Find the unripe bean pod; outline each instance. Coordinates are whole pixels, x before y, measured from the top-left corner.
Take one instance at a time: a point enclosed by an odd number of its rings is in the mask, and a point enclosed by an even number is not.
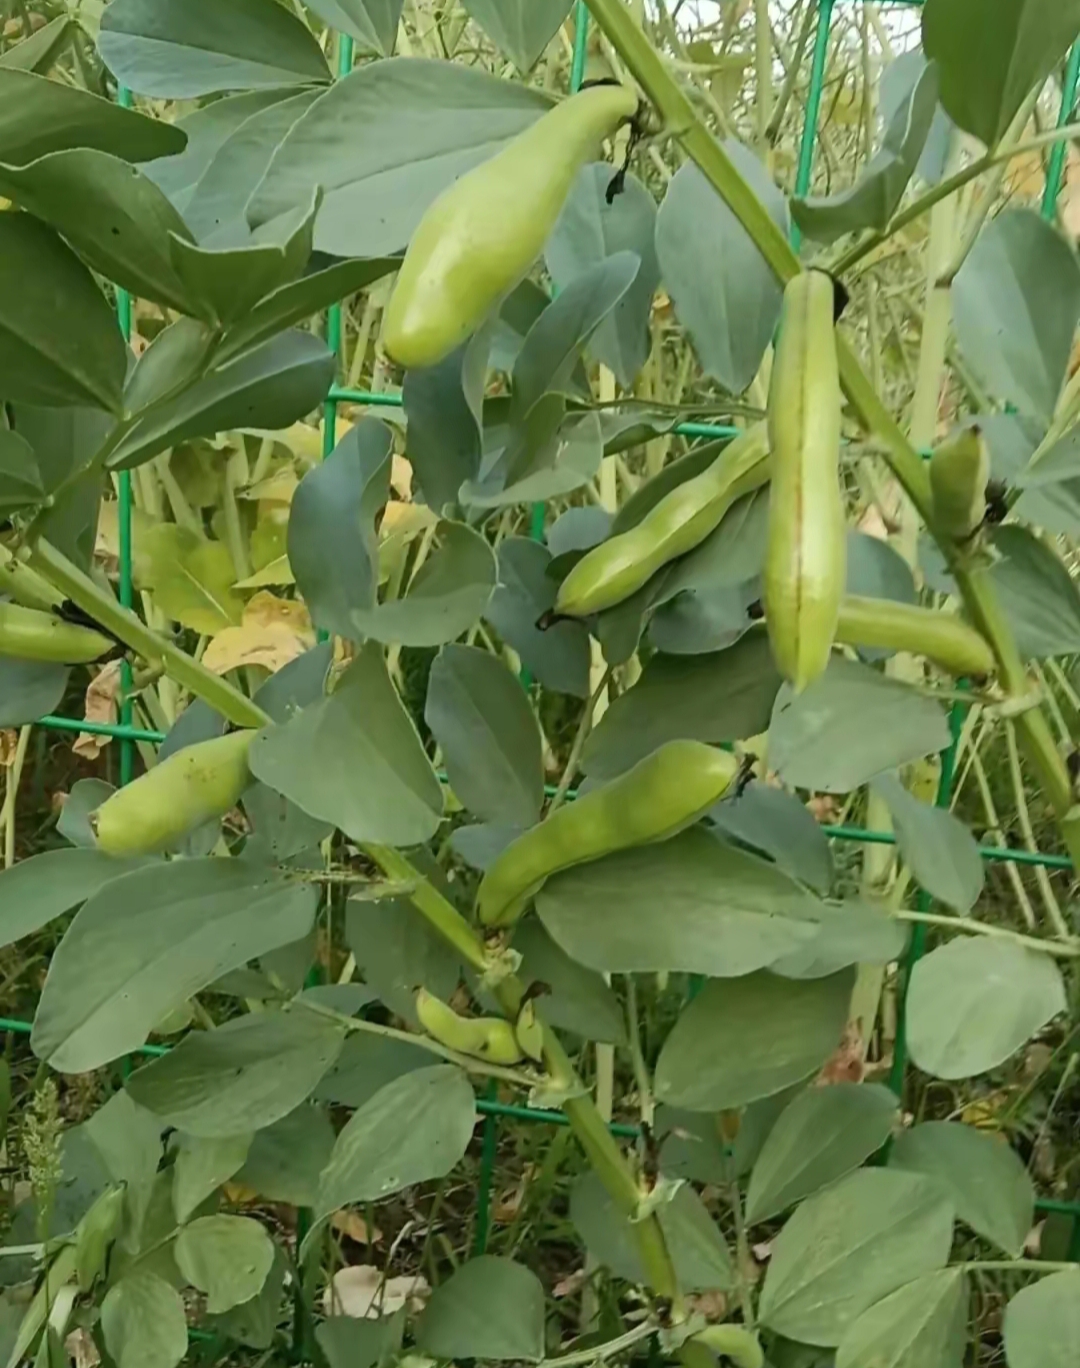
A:
[[[418,1020],[429,1036],[439,1043],[460,1053],[500,1065],[514,1065],[522,1060],[522,1051],[518,1043],[513,1025],[504,1018],[472,1018],[460,1016],[447,1004],[424,988],[417,990],[415,1002]]]
[[[987,510],[986,490],[990,475],[990,453],[984,436],[977,424],[962,430],[933,450],[929,464],[929,471],[935,528],[954,540],[963,541],[971,537],[983,523]]]
[[[65,664],[82,664],[98,660],[112,650],[115,644],[110,638],[91,628],[69,622],[52,614],[13,603],[0,603],[0,654],[35,661]]]
[[[770,501],[763,598],[770,641],[778,668],[798,693],[825,671],[831,651],[845,579],[846,526],[839,476],[841,397],[835,337],[833,279],[818,270],[808,270],[795,277],[786,288],[768,401],[768,428],[772,457]]]
[[[566,616],[583,617],[608,609],[630,597],[667,563],[692,551],[717,527],[734,502],[764,484],[770,476],[766,425],[761,422],[734,440],[705,471],[666,494],[637,526],[604,542],[589,552],[573,567],[558,591],[554,612]]]
[[[844,644],[881,649],[904,651],[923,656],[957,677],[983,678],[995,673],[996,663],[991,647],[979,632],[954,614],[889,600],[847,595],[841,602],[836,639]]]
[[[542,252],[580,168],[598,153],[602,140],[635,115],[639,99],[629,87],[601,85],[585,89],[554,107],[492,157],[460,178],[429,207],[411,239],[386,314],[383,342],[390,357],[404,368],[435,366],[473,334],[504,298],[523,279]]]
[[[255,730],[243,730],[187,747],[174,753],[138,779],[113,793],[89,818],[99,847],[114,856],[138,855],[164,850],[200,824],[223,815],[233,807],[250,781],[247,756]]]
[[[548,877],[559,871],[637,845],[665,840],[694,823],[724,795],[738,771],[738,762],[733,755],[697,741],[682,739],[666,743],[612,782],[596,788],[556,812],[512,842],[486,871],[477,893],[478,918],[486,927],[505,926],[515,921]]]

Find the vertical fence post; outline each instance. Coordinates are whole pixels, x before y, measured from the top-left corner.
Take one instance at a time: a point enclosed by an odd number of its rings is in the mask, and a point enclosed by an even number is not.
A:
[[[122,606],[129,609],[133,606],[132,501],[132,478],[129,471],[121,471],[118,477],[119,598]],[[121,663],[121,697],[119,715],[121,725],[130,728],[133,722],[132,671],[130,662],[125,655]],[[132,328],[133,302],[128,291],[118,288],[116,292],[116,305],[119,325],[126,344],[130,341]],[[120,742],[119,780],[121,785],[129,784],[134,776],[135,742],[126,735]],[[116,101],[123,108],[131,108],[133,103],[131,91],[121,85],[117,90]]]
[[[1066,156],[1069,143],[1063,139],[1052,145],[1048,163],[1047,176],[1041,207],[1042,217],[1051,222],[1056,214],[1056,203],[1062,184]],[[1070,120],[1076,100],[1078,82],[1080,78],[1080,40],[1071,49],[1063,80],[1061,102],[1057,124],[1058,129],[1065,126]]]
[[[805,196],[810,187],[814,153],[822,99],[834,0],[818,0],[818,22],[812,59],[811,72],[798,160],[795,188],[795,195]],[[801,232],[793,222],[791,232],[792,243],[797,251],[801,241]]]

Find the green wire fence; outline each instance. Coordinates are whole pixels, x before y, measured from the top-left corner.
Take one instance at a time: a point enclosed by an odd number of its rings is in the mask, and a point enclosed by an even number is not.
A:
[[[568,1124],[564,1114],[499,1102],[491,1089],[477,1101],[477,1111],[485,1117],[475,1240],[477,1252],[484,1251],[488,1237],[499,1118],[561,1126]],[[795,193],[804,196],[810,187],[829,49],[830,29],[836,0],[816,0],[818,14],[804,122],[798,157]],[[130,664],[124,662],[119,722],[110,725],[52,715],[41,718],[36,725],[59,731],[84,732],[116,738],[120,743],[119,782],[128,783],[133,776],[136,743],[160,744],[165,734],[134,725]],[[132,494],[130,473],[122,472],[117,481],[119,533],[119,598],[126,608],[133,604],[132,553]],[[376,407],[401,407],[399,394],[377,393],[333,385],[324,406],[324,451],[327,455],[335,446],[339,405],[346,403]],[[902,973],[901,999],[890,1085],[901,1094],[907,1065],[904,1001],[911,970],[925,949],[928,927],[917,923]],[[951,797],[959,735],[966,705],[958,702],[951,711],[951,743],[942,756],[936,805],[947,808]],[[1072,867],[1067,856],[985,846],[979,849],[983,859],[1066,870]],[[1041,211],[1046,220],[1054,219],[1065,166],[1066,144],[1058,141],[1050,153]],[[579,89],[584,78],[590,17],[585,0],[576,0],[571,90]],[[1072,117],[1080,81],[1080,41],[1070,53],[1064,76],[1058,126],[1066,125]],[[1080,1200],[1039,1199],[1038,1211],[1074,1217],[1074,1228],[1069,1257],[1080,1260]],[[893,834],[846,825],[825,826],[822,830],[833,839],[849,842],[895,844]],[[690,438],[720,439],[733,437],[739,429],[723,424],[684,422],[674,425],[673,433]],[[335,305],[327,313],[326,340],[331,351],[340,353],[343,325],[341,305]],[[354,44],[349,35],[338,35],[338,78],[347,76],[353,68]],[[131,333],[132,299],[125,291],[117,290],[117,313],[125,339]],[[0,1030],[28,1034],[31,1023],[0,1017]],[[638,1126],[612,1122],[611,1133],[624,1138],[637,1138]],[[168,1047],[147,1045],[134,1053],[145,1057],[167,1053]],[[918,6],[923,0],[878,0],[883,7]],[[543,509],[532,521],[532,536],[539,538],[543,531]],[[303,1315],[298,1312],[295,1349],[302,1348]],[[131,106],[130,91],[120,87],[116,98],[121,105]],[[930,899],[920,894],[920,909],[927,910]]]

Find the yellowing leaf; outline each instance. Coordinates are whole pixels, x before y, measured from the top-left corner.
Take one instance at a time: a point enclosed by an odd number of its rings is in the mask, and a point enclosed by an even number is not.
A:
[[[253,589],[268,586],[283,586],[295,584],[295,579],[290,566],[287,555],[282,555],[245,579],[236,582],[234,589]]]
[[[299,481],[294,469],[285,467],[243,491],[242,497],[248,500],[255,500],[268,503],[290,505]]]
[[[274,673],[315,644],[315,635],[307,610],[301,603],[279,599],[266,591],[256,594],[245,609],[240,625],[227,627],[216,635],[207,648],[202,661],[207,668],[219,674],[244,666],[260,666]]]
[[[220,543],[201,538],[195,533],[174,524],[160,524],[149,528],[141,539],[141,546],[146,558],[145,586],[152,591],[157,604],[166,616],[195,631],[210,635],[240,621],[244,604],[232,587],[235,575],[232,559],[226,547]]]
[[[84,715],[85,720],[97,723],[115,723],[118,716],[118,702],[121,684],[121,662],[115,659],[100,669],[91,681],[85,694]],[[97,759],[111,739],[107,734],[80,733],[73,746],[73,752],[88,759]]]

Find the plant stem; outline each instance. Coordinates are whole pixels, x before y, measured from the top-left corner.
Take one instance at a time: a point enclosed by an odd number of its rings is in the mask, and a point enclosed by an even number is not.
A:
[[[7,772],[5,798],[3,809],[4,837],[3,869],[10,869],[15,861],[16,818],[18,791],[25,762],[31,731],[30,725],[24,725],[19,732],[13,761]]]
[[[113,597],[46,540],[40,539],[24,551],[32,568],[131,650],[149,662],[160,662],[168,675],[207,703],[229,721],[240,727],[262,727],[271,721],[270,716],[226,680],[208,670],[174,644],[152,631],[130,610],[122,607]]]
[[[542,1359],[537,1368],[573,1368],[577,1365],[587,1365],[598,1361],[602,1362],[641,1342],[655,1333],[656,1327],[652,1322],[644,1322],[623,1334],[605,1343],[557,1357]]]
[[[1080,942],[1072,937],[1067,941],[1055,941],[1026,935],[998,925],[950,915],[898,910],[894,915],[900,920],[946,928],[951,930],[1009,940],[1024,947],[1059,958],[1071,959],[1080,957]]]
[[[390,1027],[362,1018],[350,1017],[316,1001],[301,997],[288,1004],[287,1010],[297,1007],[334,1021],[348,1032],[365,1033],[399,1041],[421,1048],[450,1061],[471,1072],[502,1080],[523,1088],[531,1088],[536,1080],[512,1068],[490,1064],[473,1056],[464,1054],[442,1044],[427,1036]]]
[[[581,754],[592,727],[592,720],[598,703],[608,686],[614,670],[609,666],[604,671],[597,685],[587,701],[572,744],[572,748],[558,786],[547,811],[549,816],[561,806],[565,799],[577,769]]]

